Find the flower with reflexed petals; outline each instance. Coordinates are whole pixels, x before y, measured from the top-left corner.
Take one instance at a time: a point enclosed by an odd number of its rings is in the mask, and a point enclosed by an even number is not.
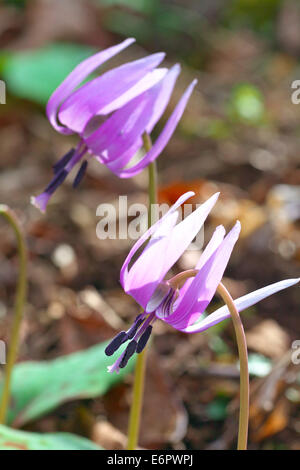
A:
[[[77,88],[90,74],[106,61],[134,42],[134,39],[128,39],[120,44],[104,50],[81,62],[67,77],[53,93],[47,105],[47,116],[53,127],[62,134],[76,134],[80,137],[76,149],[72,149],[54,165],[54,177],[44,191],[36,197],[32,197],[32,203],[44,212],[50,198],[75,166],[80,166],[73,184],[74,188],[80,183],[87,169],[88,159],[92,156],[101,163],[107,166],[113,173],[122,178],[128,178],[137,174],[158,157],[169,141],[183,113],[197,80],[195,80],[188,86],[152,147],[140,159],[137,163],[130,164],[136,154],[143,149],[143,134],[150,134],[165,110],[169,101],[181,67],[177,64],[170,68],[157,68],[164,58],[165,53],[157,53],[122,65],[106,72],[100,76],[91,80]]]
[[[110,356],[124,343],[128,342],[127,347],[113,365],[109,367],[109,372],[118,371],[126,365],[132,355],[143,351],[151,334],[153,324],[157,319],[162,320],[181,332],[190,333],[195,333],[203,331],[229,317],[230,313],[227,306],[223,306],[204,318],[200,318],[215,294],[229,260],[231,253],[240,233],[240,225],[239,221],[226,236],[224,226],[217,227],[212,237],[200,257],[191,278],[188,271],[179,274],[169,280],[165,280],[165,276],[187,248],[203,225],[207,217],[217,200],[218,192],[177,225],[177,209],[195,193],[189,192],[181,196],[165,215],[144,234],[132,248],[122,267],[120,280],[125,292],[132,296],[143,308],[143,312],[137,316],[132,326],[126,331],[121,331],[110,343],[106,348],[106,354]],[[300,279],[288,279],[270,285],[239,298],[234,301],[237,310],[241,311],[255,304],[261,300],[279,291],[297,283]],[[138,251],[150,237],[144,249],[134,261],[129,270],[129,265]]]

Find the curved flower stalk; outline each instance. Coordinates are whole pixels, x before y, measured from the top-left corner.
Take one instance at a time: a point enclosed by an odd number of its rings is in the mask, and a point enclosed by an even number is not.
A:
[[[154,145],[141,157],[140,161],[130,166],[131,162],[138,151],[143,149],[143,133],[150,134],[164,112],[170,99],[180,68],[178,64],[169,69],[157,67],[164,60],[165,53],[157,53],[122,65],[106,72],[100,76],[91,80],[77,88],[92,72],[109,59],[133,43],[134,39],[130,38],[117,45],[96,54],[80,63],[67,77],[54,92],[50,98],[47,107],[47,116],[53,127],[62,134],[78,134],[79,140],[76,149],[72,149],[55,164],[53,178],[42,194],[32,198],[32,203],[44,212],[50,198],[75,166],[80,167],[72,185],[76,187],[81,181],[87,168],[89,158],[93,156],[119,177],[128,178],[137,174],[157,158],[169,141],[183,113],[197,80],[195,80],[189,85],[179,101]]]
[[[231,253],[240,233],[240,225],[239,221],[226,236],[224,226],[217,227],[211,239],[202,254],[194,270],[184,272],[168,280],[164,279],[172,265],[176,263],[203,225],[207,217],[217,200],[219,193],[214,195],[184,220],[176,225],[178,215],[176,209],[195,193],[189,192],[180,197],[163,218],[151,227],[132,248],[121,269],[121,283],[126,293],[132,296],[143,308],[143,312],[137,317],[129,330],[120,332],[106,348],[106,354],[111,355],[124,343],[128,341],[127,347],[113,365],[109,367],[109,372],[119,372],[120,368],[125,367],[132,354],[142,352],[151,334],[153,324],[158,318],[176,329],[186,333],[195,333],[203,331],[229,317],[230,313],[227,306],[220,308],[205,318],[200,318],[215,294],[229,260]],[[235,307],[239,312],[255,304],[261,300],[281,290],[298,283],[300,279],[289,279],[270,285],[239,298],[234,301]],[[129,265],[138,251],[150,236],[151,239],[129,269]]]

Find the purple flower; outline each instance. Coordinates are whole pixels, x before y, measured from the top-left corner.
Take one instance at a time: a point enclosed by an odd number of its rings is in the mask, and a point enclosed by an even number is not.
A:
[[[114,68],[78,87],[90,74],[106,61],[133,43],[135,39],[128,39],[120,44],[102,51],[83,61],[74,69],[53,93],[47,105],[47,116],[53,127],[62,134],[78,134],[79,140],[77,147],[62,157],[54,167],[54,177],[43,193],[32,199],[32,203],[44,212],[51,196],[62,183],[74,166],[79,165],[79,170],[73,184],[76,188],[83,177],[87,167],[87,161],[92,155],[101,163],[106,165],[113,173],[122,178],[128,178],[137,174],[158,157],[170,139],[183,113],[196,82],[195,79],[187,88],[150,151],[143,155],[139,162],[130,166],[131,161],[137,152],[143,148],[143,133],[150,134],[166,108],[181,68],[177,63],[171,69],[157,68],[164,58],[165,53],[157,53]]]
[[[120,332],[106,348],[106,354],[111,355],[124,343],[129,341],[128,345],[114,364],[108,368],[110,372],[117,371],[126,366],[129,359],[135,352],[139,353],[144,349],[151,333],[153,324],[158,318],[178,330],[187,333],[195,333],[203,331],[229,317],[230,313],[226,305],[207,316],[200,319],[203,313],[215,294],[217,287],[221,281],[232,251],[240,232],[240,225],[239,221],[226,236],[224,226],[217,227],[211,239],[202,254],[196,266],[197,274],[193,277],[189,277],[189,271],[180,274],[166,281],[165,276],[189,245],[203,225],[207,217],[217,200],[218,192],[177,225],[177,210],[194,192],[188,192],[180,197],[167,213],[143,235],[130,251],[122,267],[120,280],[125,292],[129,294],[141,305],[143,312],[137,317],[129,330]],[[274,293],[298,283],[300,279],[289,279],[272,284],[235,300],[238,311],[242,311]],[[149,241],[140,255],[133,261],[137,252],[150,237]],[[180,279],[185,281],[181,286]]]

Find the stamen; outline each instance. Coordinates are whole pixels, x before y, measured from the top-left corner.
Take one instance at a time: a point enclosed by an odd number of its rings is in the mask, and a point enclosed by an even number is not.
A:
[[[83,178],[85,174],[88,164],[87,160],[85,160],[81,165],[77,174],[74,180],[73,184],[73,188],[75,188],[79,185]]]
[[[124,368],[127,364],[131,356],[135,353],[137,346],[137,342],[134,340],[132,340],[128,345],[126,349],[123,357],[119,365],[119,368]]]
[[[69,173],[65,170],[62,170],[58,173],[57,173],[50,183],[46,188],[44,192],[48,194],[53,194],[57,188],[61,185],[66,178],[68,174]]]
[[[137,344],[136,352],[139,353],[141,353],[146,346],[152,332],[152,327],[153,326],[149,325],[141,336]]]
[[[135,335],[140,325],[143,323],[144,319],[142,314],[141,314],[137,316],[134,323],[127,332],[127,335],[128,339],[132,339]]]
[[[57,173],[64,168],[71,159],[73,156],[75,152],[75,149],[71,149],[68,153],[63,156],[54,166],[53,164],[53,170],[55,174]]]
[[[121,331],[109,344],[106,348],[105,350],[105,354],[108,356],[109,356],[113,355],[115,351],[117,351],[123,342],[125,342],[128,338],[127,334],[125,331]]]

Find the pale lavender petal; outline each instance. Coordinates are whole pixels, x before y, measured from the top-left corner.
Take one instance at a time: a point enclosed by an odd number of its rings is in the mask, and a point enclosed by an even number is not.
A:
[[[177,306],[173,314],[166,318],[165,321],[180,328],[184,328],[193,323],[198,316],[199,318],[199,313],[204,311],[214,295],[216,291],[217,287],[221,280],[226,267],[235,244],[239,236],[240,230],[240,224],[238,221],[226,237],[219,247],[202,267],[192,282],[189,288]]]
[[[218,198],[219,193],[218,192],[174,228],[177,218],[178,213],[174,219],[172,214],[161,223],[142,253],[131,268],[127,276],[124,290],[133,297],[145,308],[153,293],[158,284],[162,281],[168,271],[179,258],[192,240],[198,232]]]
[[[198,80],[194,80],[187,89],[181,98],[175,109],[170,117],[167,122],[164,128],[151,149],[143,158],[139,163],[131,168],[121,170],[117,173],[119,177],[124,178],[129,178],[137,174],[141,171],[157,158],[166,146],[175,130],[178,123],[184,111],[191,94]]]
[[[139,239],[134,245],[131,249],[122,266],[120,274],[120,281],[125,291],[126,291],[127,279],[129,274],[128,269],[129,264],[134,256],[137,252],[148,239],[153,235],[156,240],[155,233],[160,227],[164,225],[165,221],[169,218],[169,215],[175,212],[184,202],[195,194],[195,193],[191,191],[182,195],[164,216],[148,229]]]
[[[159,119],[167,104],[174,87],[177,78],[180,71],[179,67],[175,64],[160,82],[134,99],[124,106],[113,113],[111,117],[89,136],[85,138],[85,142],[95,155],[99,155],[102,161],[108,165],[108,167],[112,166],[113,170],[122,169],[126,161],[141,141],[141,137],[145,130],[149,131]],[[103,155],[104,151],[105,152],[107,163]],[[126,154],[123,159],[122,154]]]
[[[164,223],[159,226],[146,246],[142,254],[137,259],[129,271],[125,284],[125,292],[131,295],[141,306],[145,308],[156,288],[163,278],[164,277],[163,268],[167,255],[167,248],[170,238],[170,236],[178,218],[178,212],[170,213],[164,221]]]
[[[59,111],[58,115],[60,122],[77,133],[82,134],[89,120],[96,115],[103,115],[102,111],[110,103],[115,100],[135,85],[161,62],[164,59],[165,53],[156,53],[141,59],[128,63],[122,65],[109,71],[85,84],[69,96],[63,103]]]
[[[224,238],[226,232],[224,227],[221,225],[216,228],[214,233],[206,247],[201,255],[197,264],[194,268],[200,270],[203,266],[220,246]],[[182,298],[192,282],[194,278],[189,278],[184,284],[180,290],[180,298]]]
[[[118,175],[120,168],[124,168],[143,146],[143,141],[142,137],[139,137],[130,148],[123,153],[117,158],[111,161],[107,162],[105,162],[106,166],[114,173]],[[98,158],[96,155],[96,159]]]
[[[264,299],[278,292],[294,285],[300,282],[300,278],[295,279],[291,279],[285,280],[269,285],[265,287],[252,292],[233,301],[238,311],[240,312],[254,305]],[[186,333],[195,333],[203,331],[209,328],[230,317],[230,313],[226,305],[225,305],[209,315],[201,321],[182,329],[177,327],[174,327]]]
[[[108,164],[119,157],[131,147],[142,134],[150,118],[153,106],[154,92],[149,90],[142,95],[137,97],[125,106],[114,113],[95,131],[84,140],[86,144],[95,155],[100,155],[103,160],[103,153]]]
[[[175,64],[169,71],[166,77],[161,81],[160,86],[159,94],[155,102],[154,107],[151,118],[146,128],[147,133],[150,134],[157,123],[160,119],[166,109],[169,102],[177,79],[179,74],[180,74],[181,68],[179,64]]]
[[[137,96],[141,94],[154,86],[163,79],[168,71],[168,68],[158,68],[153,70],[146,75],[137,83],[131,88],[115,100],[109,103],[108,105],[101,109],[101,114],[106,115],[110,114],[114,111],[122,107]]]
[[[161,85],[161,89],[159,95],[156,100],[155,105],[152,111],[152,115],[145,129],[145,130],[149,135],[151,133],[154,127],[161,117],[167,106],[171,96],[177,77],[180,71],[180,67],[177,63],[175,66],[170,69],[167,79],[162,81]],[[130,161],[133,156],[136,155],[137,151],[143,147],[143,141],[141,137],[138,137],[134,144],[125,152],[121,156],[114,160],[107,163],[108,168],[113,172],[118,175],[119,171],[125,167]]]
[[[174,228],[169,242],[167,255],[165,264],[163,269],[164,275],[168,272],[170,268],[174,265],[190,244],[202,227],[209,214],[216,203],[220,193],[215,193],[215,194],[183,220]]]
[[[112,57],[117,54],[130,45],[136,40],[132,38],[130,38],[117,45],[104,50],[96,54],[81,62],[66,78],[57,88],[53,93],[50,98],[47,105],[47,115],[50,122],[55,129],[60,132],[66,134],[71,134],[71,131],[58,123],[57,116],[58,109],[61,104],[74,90],[83,80],[101,65]]]

